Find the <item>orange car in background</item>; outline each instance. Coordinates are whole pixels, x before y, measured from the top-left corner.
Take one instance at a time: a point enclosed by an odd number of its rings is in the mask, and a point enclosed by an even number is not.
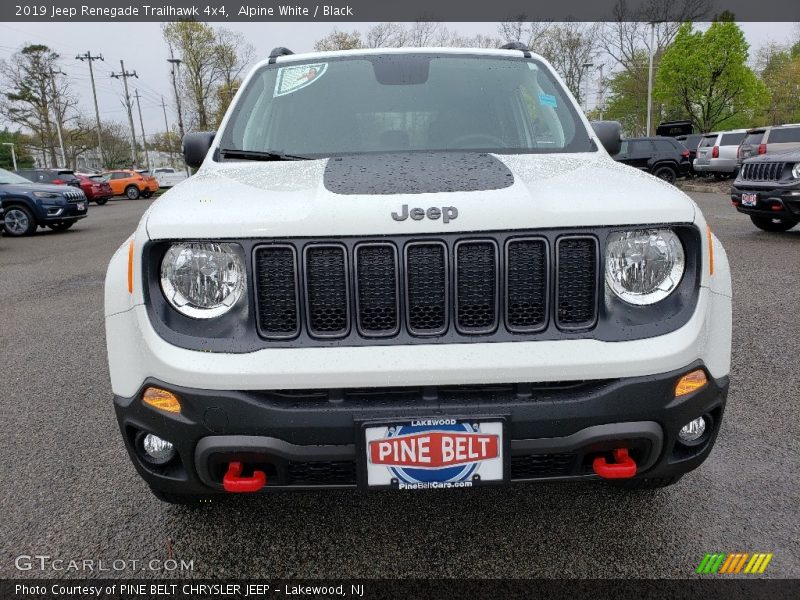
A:
[[[159,184],[155,178],[147,174],[142,174],[133,170],[115,170],[104,173],[104,176],[110,185],[115,196],[125,196],[129,199],[134,200],[140,197],[147,198],[151,197],[159,188]]]

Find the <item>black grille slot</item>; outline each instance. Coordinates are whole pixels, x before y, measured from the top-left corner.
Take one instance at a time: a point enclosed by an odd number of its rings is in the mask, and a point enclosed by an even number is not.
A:
[[[511,457],[510,475],[511,479],[530,479],[568,476],[572,474],[576,461],[576,455],[571,453],[562,453],[559,454],[523,455]]]
[[[746,164],[742,167],[742,179],[761,181],[774,180],[779,180],[783,173],[785,167],[785,163],[779,162],[759,162]]]
[[[459,331],[472,334],[493,332],[496,328],[498,317],[498,261],[496,244],[489,240],[475,240],[456,243],[456,325]]]
[[[406,248],[406,285],[408,330],[415,335],[436,335],[444,332],[448,325],[448,275],[446,246],[440,242],[420,242],[408,244]]]
[[[308,326],[310,334],[317,337],[341,337],[346,335],[349,329],[349,297],[347,279],[348,273],[346,251],[344,246],[322,244],[307,246],[305,252],[305,278]]]
[[[557,275],[556,324],[563,329],[582,329],[591,327],[595,324],[597,312],[597,287],[598,251],[596,238],[588,237],[564,237],[557,240]]]
[[[287,470],[288,485],[354,485],[356,481],[356,465],[354,461],[316,461],[312,462],[289,462]]]
[[[258,282],[257,291],[257,308],[258,322],[261,334],[268,339],[284,339],[296,337],[300,329],[296,256],[294,249],[290,246],[282,245],[258,247],[255,251],[255,271]]]
[[[514,332],[536,331],[544,328],[547,324],[548,272],[548,255],[546,242],[542,239],[516,239],[508,242],[506,253],[506,319],[508,329]]]
[[[359,245],[356,249],[356,275],[357,321],[360,334],[368,336],[387,336],[396,334],[399,329],[399,282],[397,253],[394,245],[383,243]]]

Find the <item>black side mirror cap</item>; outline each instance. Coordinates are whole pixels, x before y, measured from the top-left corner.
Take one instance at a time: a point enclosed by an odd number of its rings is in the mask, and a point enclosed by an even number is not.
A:
[[[201,165],[213,143],[216,132],[198,132],[186,134],[183,138],[182,143],[182,150],[186,164],[190,167],[196,169]]]
[[[592,121],[591,125],[596,135],[603,146],[611,156],[618,154],[621,148],[622,136],[622,131],[621,124],[617,121]]]

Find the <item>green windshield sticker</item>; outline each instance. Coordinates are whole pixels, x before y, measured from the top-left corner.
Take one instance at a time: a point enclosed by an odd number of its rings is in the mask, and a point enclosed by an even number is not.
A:
[[[545,92],[539,92],[539,101],[540,105],[555,108],[557,108],[557,101],[554,95],[543,93]]]
[[[273,97],[277,97],[289,94],[308,86],[322,77],[328,68],[328,63],[319,63],[317,64],[307,64],[295,66],[282,67],[278,69],[275,88]]]

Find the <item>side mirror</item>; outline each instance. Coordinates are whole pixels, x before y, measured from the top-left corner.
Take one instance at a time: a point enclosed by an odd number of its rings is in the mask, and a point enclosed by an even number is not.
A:
[[[215,138],[216,132],[199,132],[187,134],[183,137],[182,144],[182,150],[186,164],[190,167],[196,169],[202,164]]]
[[[621,124],[616,121],[592,121],[591,125],[596,135],[605,149],[612,156],[618,154],[621,148]]]

